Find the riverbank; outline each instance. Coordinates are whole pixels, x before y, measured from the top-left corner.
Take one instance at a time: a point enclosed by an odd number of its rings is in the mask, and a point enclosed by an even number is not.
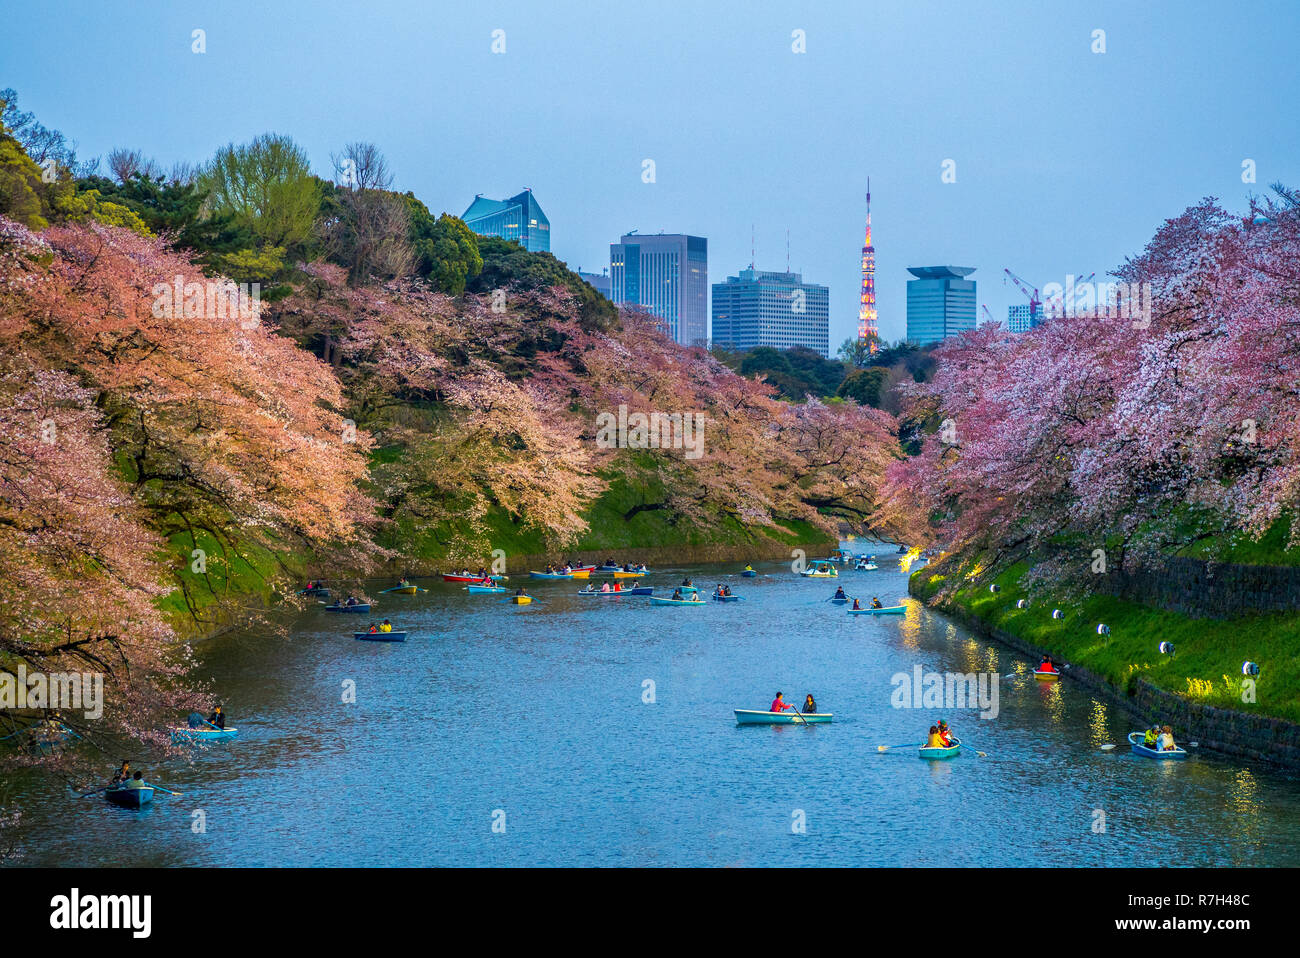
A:
[[[1078,604],[1060,606],[1061,618],[1052,618],[1053,605],[1024,591],[1018,583],[1028,567],[1015,565],[991,582],[951,588],[965,571],[941,566],[919,570],[909,578],[909,593],[988,638],[1032,656],[1046,654],[1070,664],[1068,677],[1136,715],[1138,727],[1154,722],[1175,726],[1179,738],[1234,756],[1300,769],[1300,703],[1297,699],[1295,667],[1287,650],[1296,648],[1294,617],[1279,613],[1259,614],[1230,621],[1202,620],[1106,595],[1092,596]],[[1259,676],[1242,676],[1242,663],[1249,660],[1261,666]],[[1161,653],[1161,643],[1173,643],[1174,655]],[[1099,634],[1098,625],[1108,625],[1110,634]]]

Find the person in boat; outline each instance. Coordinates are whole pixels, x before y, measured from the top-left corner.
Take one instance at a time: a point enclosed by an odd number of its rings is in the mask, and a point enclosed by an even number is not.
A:
[[[942,747],[948,748],[952,746],[952,735],[951,730],[945,720],[940,719],[937,726],[938,733],[942,743]]]
[[[683,599],[683,594],[682,590],[679,586],[675,591],[672,597],[675,600],[679,600],[679,601]]]
[[[854,597],[852,609],[855,610],[861,610],[860,600]]]
[[[929,730],[929,736],[924,748],[941,748],[946,747],[943,742],[938,726],[931,726]]]
[[[601,591],[607,593],[612,591],[610,583],[607,581],[602,584]]]
[[[1157,743],[1159,735],[1159,729],[1155,726],[1151,726],[1144,732],[1143,745],[1147,748],[1154,750],[1157,748]]]
[[[523,587],[516,589],[515,596],[523,596],[526,594]]]
[[[871,608],[874,609],[882,609],[883,605],[878,597],[873,597]]]
[[[847,599],[847,595],[844,591],[842,586],[839,586],[833,598],[838,599]]]
[[[817,712],[817,708],[815,700],[812,694],[810,693],[806,695],[804,706],[802,710],[803,714],[814,714]]]
[[[127,760],[123,760],[119,769],[114,774],[110,781],[110,785],[116,785],[129,779],[131,774],[129,763]]]
[[[685,577],[681,585],[684,587],[688,587],[694,585],[689,577]]]
[[[787,703],[783,700],[783,693],[778,691],[769,709],[770,712],[775,712],[779,713],[788,710],[798,711],[794,706]]]
[[[1050,655],[1044,655],[1037,671],[1044,672],[1054,673],[1058,671],[1052,661]]]
[[[351,607],[360,604],[355,596],[349,595],[345,603],[346,606]]]
[[[394,630],[390,620],[386,619],[379,625],[379,631],[382,633],[390,633]]]
[[[616,581],[612,587],[612,592],[622,592],[622,584]],[[607,587],[610,583],[605,583]]]
[[[1160,751],[1175,750],[1177,747],[1174,741],[1171,726],[1165,725],[1160,730],[1160,734],[1157,740],[1157,746]]]
[[[222,705],[218,703],[214,708],[208,719],[209,724],[224,730],[225,726],[225,715]]]
[[[367,630],[367,634],[377,634],[379,630],[377,625],[372,622]]]
[[[141,789],[149,787],[144,780],[142,771],[136,771],[133,777],[123,783],[124,787],[134,789]]]

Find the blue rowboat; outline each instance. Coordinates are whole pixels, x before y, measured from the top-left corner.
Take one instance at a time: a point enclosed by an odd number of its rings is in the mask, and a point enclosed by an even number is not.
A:
[[[1131,745],[1132,752],[1144,757],[1159,760],[1180,760],[1188,758],[1188,752],[1178,746],[1171,750],[1161,750],[1150,748],[1142,744],[1144,736],[1141,732],[1129,733],[1128,740]]]
[[[370,603],[361,603],[350,606],[340,605],[324,606],[324,611],[335,613],[353,613],[364,614],[369,612],[371,608]]]
[[[173,744],[194,744],[200,742],[209,742],[228,741],[237,737],[237,727],[222,729],[206,727],[193,728],[183,727],[173,727],[170,731]]]
[[[606,591],[594,589],[579,590],[576,594],[582,596],[613,597],[635,595],[648,596],[653,594],[653,587],[643,586],[638,587]]]
[[[331,595],[330,589],[326,587],[317,587],[313,588],[299,590],[296,594],[300,596],[312,596],[325,598],[329,598]]]
[[[954,737],[952,746],[947,748],[937,747],[929,747],[921,746],[918,750],[919,757],[923,759],[939,760],[943,760],[955,758],[960,752],[961,746],[961,740]]]
[[[702,600],[697,598],[691,599],[677,599],[651,596],[650,599],[651,604],[658,605],[693,606],[704,606],[706,603]]]
[[[854,615],[869,614],[867,615],[882,614],[901,614],[906,612],[906,605],[899,605],[892,607],[886,607],[878,609],[867,608],[859,609],[852,609],[848,610],[848,614]]]
[[[394,631],[388,632],[354,632],[354,639],[358,640],[382,642],[402,642],[406,641],[407,631]]]
[[[715,592],[712,596],[713,601],[729,602],[740,601],[742,597],[735,595],[722,595]]]
[[[465,588],[471,594],[498,594],[508,592],[507,588],[503,586],[482,586],[470,585]]]
[[[846,596],[835,596],[830,600],[833,604],[842,605],[846,604],[849,600]]]
[[[749,569],[741,572],[740,575],[743,577],[756,577],[757,573],[755,570]]]
[[[104,793],[106,799],[113,804],[126,808],[139,809],[152,802],[154,795],[154,788],[150,786],[138,787],[131,787],[118,785],[107,789]]]
[[[573,573],[549,573],[534,571],[530,571],[529,574],[531,578],[550,580],[573,579]]]
[[[698,593],[698,588],[690,585],[683,585],[674,587],[674,591],[679,590],[684,594],[693,594]]]
[[[594,570],[600,573],[609,573],[622,571],[623,567],[619,565],[603,565]]]
[[[734,714],[738,725],[808,724],[827,723],[832,721],[833,713],[812,713],[804,714],[791,711],[775,712],[763,710],[751,710],[735,709]]]

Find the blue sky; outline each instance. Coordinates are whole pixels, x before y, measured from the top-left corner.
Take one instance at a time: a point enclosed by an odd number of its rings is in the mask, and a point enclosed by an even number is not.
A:
[[[1162,221],[1209,194],[1235,209],[1276,180],[1300,186],[1300,72],[1295,65],[1300,3],[1226,4],[1166,0],[1069,5],[1047,2],[575,2],[264,2],[23,4],[7,11],[0,41],[0,85],[17,89],[22,107],[75,140],[82,159],[122,146],[141,148],[164,163],[206,160],[219,145],[271,131],[292,135],[327,175],[330,154],[352,139],[374,141],[386,152],[400,189],[413,191],[435,212],[462,213],[476,193],[502,198],[530,186],[552,222],[553,252],[572,267],[598,271],[608,264],[608,245],[629,229],[706,235],[713,283],[749,264],[753,227],[759,269],[784,269],[788,228],[791,267],[830,287],[832,345],[855,332],[865,182],[871,175],[881,332],[890,341],[904,335],[906,267],[947,263],[977,267],[978,298],[999,318],[1023,297],[1002,278],[1006,266],[1040,287],[1072,273],[1105,272],[1142,247]],[[192,30],[206,30],[206,54],[191,52]],[[1242,183],[1242,162],[1255,161],[1257,184]],[[1106,53],[1092,53],[1093,30],[1105,30]],[[656,183],[641,181],[644,159],[655,160]],[[794,30],[804,30],[807,53],[791,52]],[[506,53],[490,50],[496,29],[505,30]],[[955,161],[956,183],[940,181],[946,159]]]

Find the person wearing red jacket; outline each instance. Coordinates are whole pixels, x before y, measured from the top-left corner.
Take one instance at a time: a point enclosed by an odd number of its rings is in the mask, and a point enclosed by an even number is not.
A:
[[[793,710],[795,707],[784,702],[782,692],[778,691],[769,709],[772,712],[781,712],[785,710]]]

